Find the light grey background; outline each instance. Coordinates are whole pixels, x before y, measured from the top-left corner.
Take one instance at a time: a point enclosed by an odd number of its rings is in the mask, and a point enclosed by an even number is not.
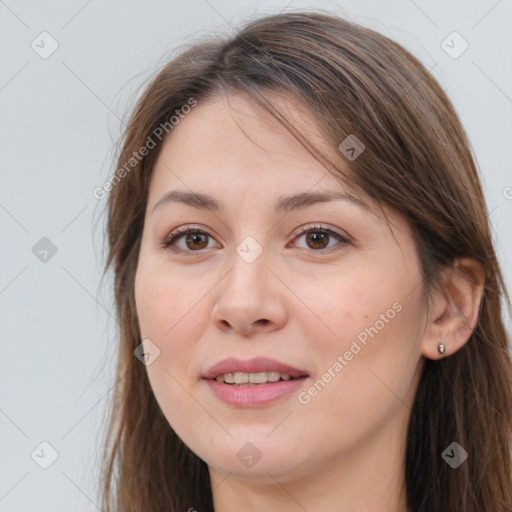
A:
[[[226,0],[150,1],[30,1],[0,0],[0,106],[1,174],[0,197],[0,337],[0,511],[96,511],[98,502],[96,481],[98,464],[97,451],[105,408],[111,397],[114,364],[115,324],[108,285],[99,288],[103,261],[102,212],[106,201],[93,198],[92,189],[103,184],[112,170],[111,151],[142,82],[172,49],[212,30],[227,31],[251,14],[276,12],[301,7],[322,7],[386,34],[414,52],[433,73],[452,99],[471,140],[482,176],[500,258],[509,288],[511,284],[512,233],[509,227],[512,211],[512,153],[512,78],[510,52],[512,45],[512,1],[468,1],[310,1],[239,2]],[[455,60],[440,45],[455,30],[470,44],[467,50]],[[40,53],[50,49],[50,40],[38,35],[45,30],[58,42],[58,49],[45,60],[31,47],[33,40]],[[43,237],[48,237],[58,250],[53,257],[38,246],[35,255],[32,248]],[[47,441],[59,455],[47,470],[38,465],[51,462],[52,451],[40,442]],[[461,39],[448,44],[460,49]]]

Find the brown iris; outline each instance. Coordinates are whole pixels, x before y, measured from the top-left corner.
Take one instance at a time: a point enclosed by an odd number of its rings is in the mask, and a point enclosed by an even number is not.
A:
[[[313,231],[306,234],[307,243],[314,248],[319,249],[325,248],[328,242],[329,234],[319,231]],[[320,244],[320,246],[317,245]]]
[[[208,235],[203,233],[195,232],[197,233],[191,233],[187,234],[185,242],[186,242],[187,246],[189,249],[200,250],[205,248],[208,244]],[[192,247],[189,245],[189,241],[190,242],[194,244],[205,244],[198,247]],[[202,237],[202,242],[201,240]]]

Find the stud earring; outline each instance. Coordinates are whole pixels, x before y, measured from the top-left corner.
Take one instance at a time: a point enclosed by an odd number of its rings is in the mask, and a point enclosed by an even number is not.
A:
[[[438,346],[438,351],[440,354],[444,354],[445,352],[445,345],[443,343],[439,343]]]

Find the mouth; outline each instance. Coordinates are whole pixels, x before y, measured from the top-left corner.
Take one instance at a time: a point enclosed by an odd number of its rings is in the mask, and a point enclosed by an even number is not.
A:
[[[262,357],[258,357],[247,361],[232,358],[221,361],[210,368],[203,376],[214,396],[229,405],[238,408],[249,408],[266,406],[290,395],[301,387],[309,376],[307,372],[272,359]]]
[[[251,384],[255,385],[276,382],[281,380],[287,381],[309,376],[306,371],[267,357],[256,357],[249,360],[242,360],[235,358],[229,358],[221,361],[215,364],[206,371],[203,378],[216,380],[223,383],[233,385],[238,385]]]

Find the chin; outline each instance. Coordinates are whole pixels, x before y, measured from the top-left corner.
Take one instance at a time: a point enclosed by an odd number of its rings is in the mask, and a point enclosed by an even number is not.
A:
[[[197,452],[191,447],[194,452],[208,464],[209,468],[224,475],[230,474],[230,478],[234,477],[242,479],[248,479],[257,484],[275,484],[275,479],[283,482],[309,476],[311,469],[311,461],[312,455],[296,448],[301,444],[293,441],[289,438],[286,444],[277,435],[273,441],[265,437],[269,434],[252,436],[246,431],[244,435],[239,437],[234,436],[229,442],[216,445],[214,451],[212,446],[203,446]]]

